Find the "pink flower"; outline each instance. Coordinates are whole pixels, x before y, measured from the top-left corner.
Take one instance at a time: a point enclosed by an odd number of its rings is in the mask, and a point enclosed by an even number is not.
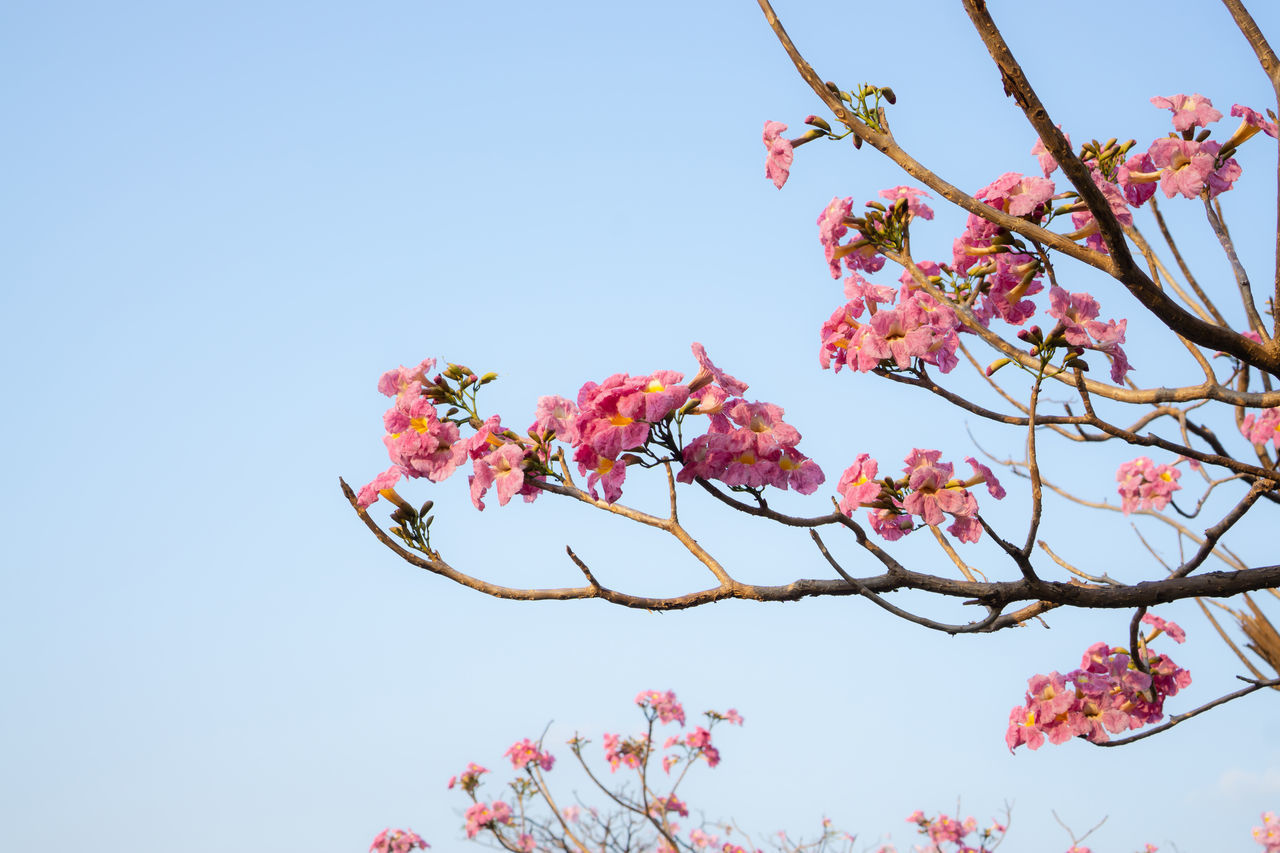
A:
[[[986,484],[989,494],[996,499],[1003,499],[1007,494],[996,477],[988,467],[978,462],[972,457],[967,457],[965,461],[974,469],[974,476],[964,484],[968,487],[982,483]]]
[[[1117,472],[1116,478],[1119,483],[1118,491],[1122,499],[1122,510],[1126,515],[1135,510],[1148,509],[1163,510],[1171,499],[1172,493],[1181,488],[1177,481],[1181,472],[1169,465],[1155,465],[1148,457],[1139,457],[1129,462],[1122,464]]]
[[[525,486],[525,480],[522,464],[527,451],[515,443],[508,443],[482,458],[475,459],[473,463],[474,473],[470,479],[472,501],[477,508],[483,510],[484,506],[482,498],[490,486],[496,484],[500,505],[506,505],[512,497],[523,490]]]
[[[1213,108],[1210,100],[1198,94],[1190,96],[1179,94],[1170,98],[1160,97],[1151,97],[1150,102],[1156,107],[1169,109],[1173,114],[1173,127],[1179,132],[1188,130],[1197,126],[1203,127],[1222,118],[1222,114]]]
[[[834,198],[820,214],[817,221],[820,239],[834,280],[841,276],[840,257],[837,252],[840,247],[838,240],[847,233],[848,229],[844,223],[851,214],[852,208],[852,197],[842,199]]]
[[[1280,853],[1280,820],[1275,813],[1267,812],[1262,814],[1263,826],[1254,828],[1252,832],[1255,840],[1264,847],[1265,853]]]
[[[1151,613],[1148,613],[1143,616],[1142,623],[1150,625],[1157,631],[1162,632],[1175,642],[1180,644],[1185,641],[1185,632],[1175,623],[1169,622]]]
[[[878,471],[878,462],[863,452],[855,459],[854,464],[845,470],[837,486],[837,490],[842,496],[839,506],[840,511],[851,517],[855,507],[873,502],[879,497],[882,487],[876,478]]]
[[[692,352],[701,367],[699,377],[705,372],[730,396],[741,396],[748,389],[748,385],[717,368],[711,361],[703,345],[696,342],[692,345]],[[694,382],[690,383],[690,388],[701,387],[696,377]]]
[[[948,462],[940,465],[927,465],[916,467],[910,472],[908,484],[912,491],[902,502],[902,509],[920,517],[927,524],[935,526],[942,524],[945,520],[943,513],[971,516],[976,512],[976,503],[968,491],[962,488],[948,485],[953,473],[952,467]]]
[[[468,765],[466,770],[459,776],[450,777],[447,784],[447,788],[452,789],[456,784],[460,783],[462,789],[468,793],[472,793],[479,783],[479,776],[490,771],[473,762]]]
[[[651,804],[651,813],[656,817],[660,817],[664,814],[670,812],[675,812],[684,818],[689,815],[687,804],[680,800],[673,794],[665,798],[657,798]]]
[[[1233,150],[1260,132],[1265,133],[1273,138],[1277,138],[1277,126],[1274,121],[1268,121],[1256,111],[1238,104],[1232,107],[1231,112],[1232,117],[1241,117],[1242,122],[1227,141],[1223,143],[1223,148]]]
[[[587,490],[594,500],[599,498],[595,489],[598,484],[603,490],[604,500],[609,503],[614,503],[620,499],[622,491],[621,486],[625,480],[627,464],[625,459],[611,459],[597,454],[591,446],[584,444],[578,447],[573,458],[578,465],[580,474],[588,474]]]
[[[898,186],[879,191],[879,196],[893,203],[900,199],[907,199],[908,209],[912,216],[932,221],[934,215],[933,210],[918,199],[923,198],[930,198],[928,194],[918,189],[906,186]]]
[[[787,130],[787,125],[773,121],[766,121],[764,126],[763,137],[764,144],[768,151],[766,163],[766,177],[771,180],[778,189],[782,188],[789,176],[789,170],[793,162],[794,155],[792,143],[779,135]]]
[[[621,394],[617,403],[617,411],[627,417],[652,423],[659,422],[680,408],[689,398],[689,387],[680,383],[683,378],[682,374],[672,371],[658,371],[646,377],[639,377],[639,387],[634,390]]]
[[[378,384],[378,391],[388,397],[394,397],[407,394],[411,396],[417,396],[420,392],[420,384],[425,377],[425,374],[434,368],[436,361],[432,358],[427,358],[414,368],[407,368],[403,366],[386,372],[380,377]]]
[[[603,738],[604,755],[611,768],[611,772],[616,772],[620,764],[631,768],[639,767],[641,762],[641,756],[647,752],[648,745],[644,741],[624,740],[617,734],[604,733]]]
[[[384,829],[374,840],[370,848],[370,853],[409,853],[414,849],[427,850],[430,846],[420,836],[409,830],[396,830]]]
[[[652,711],[658,720],[662,723],[678,722],[682,727],[685,723],[685,715],[683,707],[678,701],[673,691],[662,692],[651,690],[639,693],[634,702],[643,709]]]
[[[773,404],[740,400],[727,409],[726,413],[731,420],[749,432],[754,438],[754,446],[757,452],[765,452],[779,445],[791,447],[798,443],[801,436],[795,428],[783,421],[784,409]]]
[[[875,532],[887,541],[895,541],[914,531],[914,523],[910,514],[901,512],[895,509],[881,509],[868,511],[869,522]]]
[[[1133,207],[1140,207],[1154,195],[1160,175],[1148,152],[1140,152],[1133,155],[1117,168],[1116,180],[1121,189],[1128,204]]]
[[[1148,151],[1152,162],[1161,172],[1160,187],[1168,199],[1179,193],[1189,199],[1195,198],[1207,189],[1211,198],[1228,189],[1242,171],[1234,158],[1229,158],[1219,167],[1216,160],[1221,145],[1211,140],[1202,143],[1173,137],[1168,137],[1154,141]]]
[[[502,801],[494,801],[491,805],[487,805],[482,802],[477,802],[468,808],[464,814],[464,818],[466,822],[465,830],[468,838],[474,838],[482,828],[491,828],[496,825],[510,825],[512,821],[510,805]]]
[[[1257,413],[1252,413],[1246,416],[1241,423],[1240,429],[1242,433],[1252,444],[1265,446],[1269,441],[1280,449],[1280,408],[1269,408]]]
[[[1044,177],[1048,178],[1050,174],[1058,168],[1058,164],[1055,158],[1049,152],[1041,139],[1038,137],[1030,153],[1037,158],[1042,169]],[[1070,138],[1069,134],[1064,134],[1068,147],[1070,147]],[[1057,129],[1062,130],[1059,124]]]
[[[514,769],[522,769],[531,763],[538,765],[544,770],[551,771],[555,760],[551,754],[540,750],[537,745],[526,738],[514,744],[506,751],[505,755],[510,758]]]
[[[825,480],[825,474],[817,464],[793,447],[783,447],[776,461],[777,474],[769,484],[784,491],[789,487],[801,494],[812,494]]]
[[[365,509],[377,501],[380,494],[384,490],[392,489],[401,477],[400,467],[393,466],[360,489],[357,498],[357,503],[360,508]]]
[[[577,406],[571,401],[561,396],[543,396],[539,398],[534,423],[530,431],[540,433],[554,432],[557,439],[571,445],[576,445],[579,439],[576,419],[578,414]]]

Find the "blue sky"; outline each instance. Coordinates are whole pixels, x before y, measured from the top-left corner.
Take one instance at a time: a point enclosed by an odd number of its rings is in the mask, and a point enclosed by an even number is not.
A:
[[[905,816],[917,808],[994,817],[1013,802],[1011,851],[1068,848],[1051,810],[1079,832],[1108,817],[1090,844],[1101,853],[1176,843],[1178,851],[1247,850],[1258,811],[1280,808],[1280,756],[1271,697],[1255,697],[1121,751],[1072,744],[1009,756],[1001,737],[1031,673],[1072,667],[1091,642],[1122,639],[1125,614],[1056,614],[1042,627],[975,639],[929,635],[852,599],[769,606],[738,602],[664,616],[587,603],[519,604],[488,599],[402,564],[371,539],[337,491],[339,474],[358,486],[386,467],[376,381],[383,369],[435,356],[502,373],[487,402],[515,426],[531,420],[537,398],[621,371],[692,370],[691,341],[786,412],[833,483],[858,451],[873,452],[887,469],[916,445],[972,454],[964,417],[877,379],[818,370],[816,330],[841,299],[826,270],[812,222],[833,194],[864,200],[902,181],[874,151],[816,144],[804,148],[782,193],[763,178],[762,122],[799,123],[818,107],[751,3],[556,4],[10,3],[0,18],[1,103],[7,116],[1,345],[10,415],[0,423],[7,455],[0,672],[12,692],[0,708],[0,848],[17,850],[77,840],[101,851],[362,850],[384,825],[411,826],[443,850],[460,846],[462,797],[442,786],[471,759],[497,769],[505,747],[553,722],[547,742],[637,726],[631,699],[641,689],[674,689],[692,709],[738,707],[748,724],[724,736],[725,763],[689,790],[711,819],[734,816],[758,833],[810,830],[825,815],[865,839],[911,840]],[[997,75],[957,4],[920,1],[861,8],[780,2],[777,11],[821,75],[849,86],[867,80],[895,87],[894,131],[907,148],[958,186],[975,189],[1007,170],[1033,171],[1031,131],[1000,92]],[[1220,6],[1128,3],[1122,22],[1079,17],[1079,3],[990,4],[1051,113],[1076,139],[1163,135],[1169,120],[1146,99],[1185,91],[1266,108],[1267,82]],[[577,583],[566,543],[617,587],[679,593],[705,584],[692,561],[652,533],[552,499],[475,513],[460,478],[405,494],[438,502],[437,542],[454,564],[490,579],[533,586]],[[744,579],[775,582],[827,574],[808,542],[731,518],[691,495],[682,510],[690,529]],[[1088,564],[1136,579],[1158,572],[1124,519],[1087,517],[1052,503],[1044,536]],[[1244,180],[1223,205],[1255,280],[1269,279],[1274,153],[1261,138],[1242,154]],[[1197,679],[1179,711],[1231,689],[1236,668],[1193,606],[1166,608],[1192,635],[1175,656]],[[1107,497],[1123,449],[1101,448],[1089,467],[1058,447],[1045,450],[1061,479],[1093,498]],[[1150,325],[1131,318],[1130,355],[1144,384],[1188,375]],[[1229,273],[1194,212],[1170,211],[1204,280],[1225,287]],[[1106,316],[1136,316],[1126,295],[1075,268],[1072,290],[1095,288]],[[945,252],[963,220],[942,212],[918,243]],[[1021,436],[967,424],[993,454],[1017,454]],[[1268,561],[1261,521],[1235,533],[1238,551]],[[994,515],[1011,531],[1026,523],[1023,489]],[[940,566],[930,543],[907,541],[903,558]],[[1280,39],[1280,11],[1255,3],[1262,31]],[[782,505],[821,512],[824,494]],[[628,500],[654,500],[654,490],[628,483]],[[564,765],[563,787],[586,790]],[[978,545],[974,559],[1007,570]]]

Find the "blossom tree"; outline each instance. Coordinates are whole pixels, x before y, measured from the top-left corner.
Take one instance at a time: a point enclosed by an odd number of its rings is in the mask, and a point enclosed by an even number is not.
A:
[[[830,317],[817,319],[820,367],[904,385],[1007,431],[1006,457],[984,452],[920,430],[900,466],[853,447],[834,477],[801,449],[801,432],[778,403],[753,399],[748,384],[715,363],[701,343],[692,344],[692,362],[640,375],[617,373],[584,382],[574,397],[543,395],[526,430],[514,429],[481,405],[481,393],[498,375],[431,358],[384,373],[377,388],[392,401],[383,420],[391,467],[358,490],[341,484],[355,512],[386,547],[409,563],[491,596],[522,600],[600,599],[620,606],[661,611],[696,607],[734,598],[776,603],[818,596],[855,596],[926,629],[953,634],[991,633],[1043,621],[1058,607],[1131,611],[1129,636],[1090,644],[1077,671],[1032,675],[1022,704],[1012,710],[1006,741],[1010,749],[1076,739],[1112,746],[1160,732],[1224,702],[1280,685],[1280,637],[1251,593],[1278,594],[1280,565],[1254,565],[1231,550],[1230,537],[1245,517],[1280,505],[1280,322],[1280,265],[1266,294],[1257,293],[1226,222],[1231,193],[1249,166],[1275,156],[1276,113],[1234,103],[1230,123],[1207,96],[1181,93],[1152,96],[1151,108],[1170,112],[1171,131],[1161,139],[1072,143],[1040,98],[981,0],[963,1],[1010,97],[1029,123],[1028,171],[1009,171],[968,193],[913,157],[889,126],[898,98],[888,85],[828,83],[801,55],[767,0],[759,0],[768,25],[831,118],[808,114],[796,137],[779,120],[764,123],[765,177],[781,190],[803,160],[796,149],[818,141],[875,150],[901,168],[908,183],[880,190],[859,208],[852,197],[835,197],[817,216],[819,246],[843,293]],[[475,509],[551,494],[671,535],[712,580],[670,597],[638,595],[606,582],[570,547],[566,554],[583,581],[572,587],[511,589],[454,566],[431,534],[433,502],[416,506],[396,491],[402,480],[442,481],[465,472]],[[754,524],[775,524],[808,539],[815,569],[782,585],[744,583],[681,520],[679,504],[698,491]],[[1070,510],[1143,515],[1168,527],[1181,547],[1177,563],[1152,555],[1150,574],[1139,580],[1114,578],[1104,567],[1081,566],[1040,537],[1045,513]],[[1183,630],[1148,611],[1150,607],[1194,598],[1249,672],[1242,688],[1165,719],[1164,700],[1189,687],[1191,676],[1152,641],[1182,642]],[[1131,459],[1098,478],[1114,482],[1119,504],[1065,489],[1043,451],[1051,443],[1071,446],[1071,468],[1104,446],[1128,445]],[[1198,207],[1231,272],[1230,280],[1202,281],[1192,274],[1160,204]],[[967,215],[949,255],[926,257],[912,246],[930,228],[939,199]],[[1222,1],[1280,98],[1280,61],[1241,2]],[[1015,530],[992,522],[992,506],[1015,479],[1025,483],[1026,523]],[[962,603],[977,615],[944,621],[890,599],[895,592]],[[661,477],[667,497],[660,510],[624,504],[624,490],[639,477]],[[1143,367],[1178,356],[1193,373],[1179,385],[1141,384]],[[936,563],[908,565],[895,556],[895,542],[917,533],[938,547]],[[809,515],[781,512],[774,496],[789,491],[831,501]],[[1091,294],[1070,280],[1084,267],[1107,276],[1109,287]],[[1131,339],[1124,307],[1161,331]],[[964,550],[984,539],[1001,558],[977,564]],[[1248,637],[1246,653],[1217,620],[1226,613]],[[386,530],[370,512],[384,497],[394,507]],[[978,394],[953,381],[967,370],[984,385]],[[1139,227],[1144,216],[1153,224],[1162,248]]]
[[[541,851],[609,851],[613,853],[762,853],[750,830],[734,822],[709,818],[688,800],[681,787],[692,771],[716,768],[723,762],[717,725],[744,725],[743,716],[735,709],[705,712],[705,724],[687,730],[685,710],[673,691],[644,690],[635,697],[646,724],[633,736],[605,732],[599,745],[575,733],[566,745],[587,786],[566,796],[563,780],[551,775],[557,759],[543,743],[522,739],[505,751],[515,777],[496,790],[484,788],[492,770],[473,761],[444,785],[460,791],[469,803],[461,817],[466,838],[517,853]],[[1012,819],[1008,806],[1002,815],[981,827],[975,817],[928,816],[920,809],[905,817],[922,841],[911,848],[919,853],[990,853],[1002,844]],[[826,817],[811,839],[779,831],[764,844],[781,853],[824,851],[898,853],[890,834],[868,842],[838,828]],[[387,829],[375,836],[370,853],[409,853],[431,846],[413,830]],[[1280,850],[1280,822],[1273,813],[1262,814],[1263,825],[1253,828],[1253,838],[1269,853]],[[1093,853],[1083,843],[1093,830],[1078,836],[1064,825],[1071,841],[1066,853]],[[1054,849],[1054,842],[1040,838],[1035,849]],[[1157,853],[1157,846],[1147,843],[1140,853]]]

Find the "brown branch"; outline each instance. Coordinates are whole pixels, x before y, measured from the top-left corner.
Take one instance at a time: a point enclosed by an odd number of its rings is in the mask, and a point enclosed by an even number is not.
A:
[[[1196,386],[1150,389],[1120,388],[1086,378],[1082,380],[1086,388],[1095,395],[1121,402],[1148,404],[1192,402],[1211,400],[1253,408],[1280,406],[1280,392],[1253,393],[1227,388],[1215,382],[1205,382]],[[936,287],[905,252],[900,254],[889,250],[881,250],[882,255],[900,265],[910,273],[915,283],[929,295],[951,308],[967,328],[999,352],[1033,372],[1041,370],[1039,362],[989,329],[966,307],[949,298]],[[1070,374],[1058,373],[1048,377],[1068,385],[1074,384]],[[1252,341],[1242,338],[1250,346],[1261,347]],[[1175,327],[1175,333],[1190,337]]]
[[[1177,295],[1194,311],[1207,322],[1217,321],[1220,325],[1227,325],[1220,317],[1216,317],[1205,307],[1185,292],[1136,226],[1131,225],[1124,228],[1126,236],[1136,245],[1152,269],[1149,275],[1158,287],[1160,283],[1159,276],[1163,276]],[[1182,261],[1175,248],[1175,257]],[[1168,236],[1166,231],[1166,239],[1171,240]],[[1183,272],[1187,272],[1184,265]]]
[[[1114,264],[1107,256],[1089,249],[1020,217],[1013,216],[982,203],[946,181],[914,159],[898,145],[890,133],[875,130],[853,115],[838,95],[831,90],[802,56],[786,32],[768,0],[757,1],[779,41],[802,77],[841,123],[890,159],[912,177],[934,190],[939,196],[963,209],[1012,232],[1036,241],[1110,274],[1114,273]]]
[[[899,568],[873,577],[859,579],[858,584],[879,595],[901,590],[913,590],[973,600],[994,608],[1021,601],[1034,602],[1042,610],[1054,605],[1095,609],[1125,609],[1197,597],[1224,598],[1247,592],[1280,587],[1280,564],[1236,572],[1219,572],[1150,581],[1120,588],[1101,587],[1023,579],[1003,582],[957,580],[906,570],[881,551],[877,556]],[[452,569],[442,558],[426,558],[402,547],[386,534],[358,504],[355,493],[344,481],[339,481],[352,508],[380,542],[406,562],[496,598],[520,600],[567,600],[596,598],[627,608],[661,611],[686,609],[729,599],[754,600],[764,602],[797,601],[808,597],[862,594],[844,580],[799,579],[784,585],[757,585],[735,582],[678,596],[657,598],[632,595],[603,587],[516,589],[488,583]],[[874,554],[880,549],[872,543],[860,543]],[[855,533],[865,534],[854,524]],[[1000,626],[1018,624],[1012,620]]]
[[[1249,279],[1235,249],[1228,230],[1220,216],[1220,212],[1216,212],[1206,195],[1202,195],[1208,221],[1215,235],[1218,239],[1230,263],[1241,297],[1250,328],[1260,336],[1266,336],[1267,331],[1257,310]]]
[[[1149,201],[1149,206],[1161,233],[1184,277],[1188,283],[1217,323],[1225,327],[1229,325],[1207,294],[1201,287],[1187,265],[1172,236],[1160,211],[1154,195]]]
[[[1006,94],[1012,97],[1073,185],[1093,216],[1110,254],[1110,264],[1103,266],[1095,264],[1122,283],[1145,307],[1168,327],[1192,341],[1213,350],[1224,351],[1276,375],[1280,375],[1280,348],[1258,344],[1227,328],[1206,322],[1183,308],[1156,286],[1135,263],[1125,240],[1122,228],[1101,191],[1094,183],[1088,168],[1077,158],[1036,94],[987,10],[985,0],[962,0],[966,11],[1000,71]]]

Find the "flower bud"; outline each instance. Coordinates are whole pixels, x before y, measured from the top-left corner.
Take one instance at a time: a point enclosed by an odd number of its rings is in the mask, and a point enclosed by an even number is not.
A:
[[[881,95],[889,104],[894,105],[896,104],[896,95],[890,87],[884,87],[879,90]]]
[[[831,133],[831,127],[827,121],[815,115],[811,115],[806,118],[804,123],[821,129]]]
[[[1001,368],[1012,362],[1012,359],[1008,358],[1000,358],[988,365],[985,371],[985,375],[989,377]]]

